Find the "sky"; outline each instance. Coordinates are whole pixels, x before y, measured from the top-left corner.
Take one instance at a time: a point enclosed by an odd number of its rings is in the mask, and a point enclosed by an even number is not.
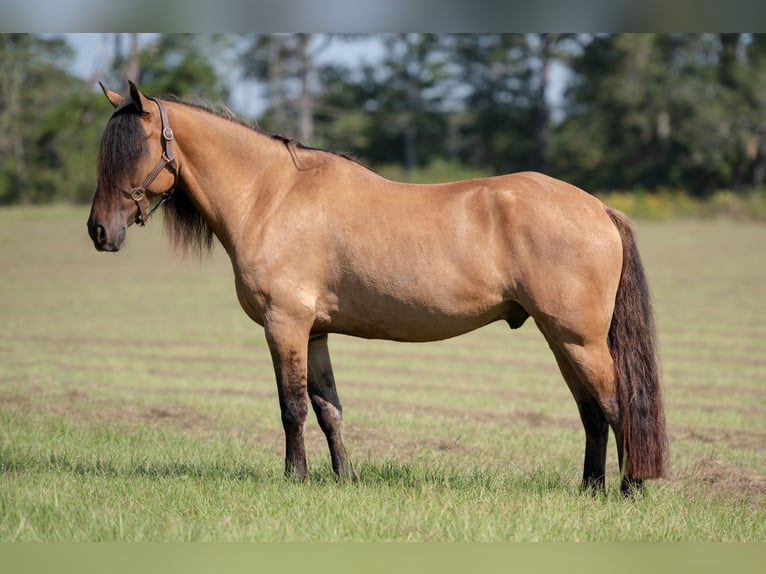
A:
[[[67,33],[63,35],[75,51],[75,56],[70,71],[83,78],[87,78],[99,64],[98,60],[99,50],[104,41],[105,34],[97,33]]]

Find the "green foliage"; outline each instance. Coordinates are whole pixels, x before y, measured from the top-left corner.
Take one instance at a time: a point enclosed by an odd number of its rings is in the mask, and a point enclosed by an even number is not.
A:
[[[351,70],[342,66],[326,66],[320,71],[319,80],[325,88],[319,95],[317,109],[317,131],[324,145],[353,153],[371,164],[400,163],[407,172],[445,154],[444,142],[449,138],[448,115],[445,110],[449,84],[448,66],[449,52],[441,36],[432,34],[389,34],[382,37],[384,53],[381,63],[363,65],[360,70]],[[348,116],[359,129],[358,138],[351,136],[347,130],[339,130],[336,125],[349,126]]]
[[[86,202],[91,199],[95,190],[96,175],[95,160],[103,125],[99,120],[104,110],[103,96],[74,90],[57,104],[46,111],[36,126],[33,153],[28,154],[35,167],[34,173],[30,173],[29,200],[37,204],[64,199],[76,202]]]
[[[95,93],[79,79],[68,74],[66,68],[72,56],[72,50],[62,38],[31,34],[0,34],[0,204],[29,203],[45,203],[53,201],[87,202],[92,198],[96,182],[96,159],[102,130],[111,108],[100,93]],[[227,99],[227,90],[211,60],[225,50],[227,44],[218,38],[192,35],[163,35],[140,56],[140,84],[149,93],[167,93],[193,99],[206,99],[217,102]]]
[[[762,96],[766,80],[766,63],[761,53],[761,37],[735,34],[613,34],[596,37],[584,47],[582,55],[571,61],[575,79],[567,98],[568,115],[556,129],[551,157],[554,170],[558,175],[594,192],[617,188],[656,190],[665,187],[679,188],[694,196],[703,197],[722,187],[759,186],[764,182],[766,143],[765,134],[766,101]]]
[[[0,204],[51,200],[53,196],[52,190],[57,187],[46,167],[57,166],[67,151],[65,147],[51,145],[49,127],[52,122],[54,131],[61,124],[57,122],[57,110],[67,98],[75,84],[63,69],[73,55],[70,47],[60,38],[26,34],[6,34],[0,34],[0,159]]]
[[[599,194],[600,198],[610,206],[626,213],[632,218],[659,221],[677,218],[690,218],[707,219],[717,217],[743,221],[766,221],[766,193],[763,189],[737,193],[725,190],[713,192],[704,198],[693,197],[681,190],[662,189],[651,193],[644,190],[634,191],[617,191]]]
[[[172,95],[197,101],[221,103],[227,101],[229,91],[216,66],[216,62],[225,61],[226,51],[230,46],[230,41],[219,35],[181,34],[161,34],[158,40],[140,53],[140,73],[138,82],[145,94]]]

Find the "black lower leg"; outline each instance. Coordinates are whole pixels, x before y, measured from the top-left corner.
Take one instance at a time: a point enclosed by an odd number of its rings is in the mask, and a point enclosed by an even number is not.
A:
[[[621,492],[624,496],[628,497],[638,495],[642,495],[644,491],[644,484],[642,479],[638,479],[627,477],[623,477],[621,484]]]
[[[578,403],[581,419],[586,433],[586,443],[583,469],[582,488],[588,490],[605,491],[605,477],[606,455],[609,427],[602,410],[595,400],[583,400]]]

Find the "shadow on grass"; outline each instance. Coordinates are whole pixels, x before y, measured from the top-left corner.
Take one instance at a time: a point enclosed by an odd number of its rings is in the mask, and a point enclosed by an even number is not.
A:
[[[573,478],[559,473],[554,470],[538,470],[530,472],[516,471],[508,471],[475,467],[470,469],[455,469],[406,463],[389,460],[379,461],[367,461],[356,465],[360,486],[381,486],[402,489],[436,488],[460,491],[521,491],[538,494],[568,492],[574,494],[580,491]],[[313,483],[338,482],[329,468],[310,472],[309,478]]]
[[[0,452],[0,473],[53,472],[85,477],[130,478],[177,478],[182,479],[247,481],[252,482],[273,482],[281,476],[269,465],[255,465],[237,461],[230,462],[217,460],[193,462],[181,460],[160,461],[142,460],[119,461],[107,458],[96,458],[89,460],[78,459],[67,454],[50,454],[46,456],[15,456],[3,448]]]

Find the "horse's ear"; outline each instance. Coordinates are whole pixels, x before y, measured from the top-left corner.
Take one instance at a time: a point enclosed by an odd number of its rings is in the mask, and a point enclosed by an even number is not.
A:
[[[124,99],[122,96],[108,89],[99,81],[98,83],[106,97],[110,102],[115,109],[120,105]]]
[[[147,107],[148,99],[144,96],[133,82],[129,81],[131,99],[139,112],[139,113],[143,114]]]

